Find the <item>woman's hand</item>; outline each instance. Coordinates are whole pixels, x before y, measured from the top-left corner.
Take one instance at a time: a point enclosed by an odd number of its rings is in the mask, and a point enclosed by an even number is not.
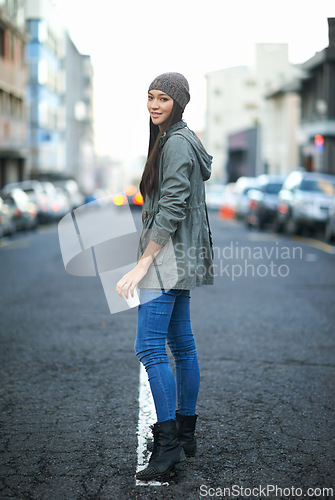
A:
[[[147,247],[137,265],[129,272],[122,277],[119,281],[116,286],[116,290],[121,298],[123,294],[128,300],[129,291],[132,298],[134,295],[134,290],[136,286],[142,279],[146,275],[151,264],[161,249],[162,245],[150,240]]]
[[[134,295],[134,290],[136,286],[142,279],[146,275],[148,270],[148,266],[144,262],[140,261],[135,267],[135,268],[130,271],[122,277],[119,281],[116,286],[116,291],[121,298],[122,295],[128,299],[129,291],[132,298]]]

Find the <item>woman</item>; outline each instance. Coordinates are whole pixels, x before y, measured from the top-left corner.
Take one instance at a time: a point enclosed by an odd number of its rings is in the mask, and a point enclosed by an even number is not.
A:
[[[137,473],[136,477],[141,480],[156,479],[172,472],[175,465],[196,453],[195,427],[197,416],[195,412],[200,380],[200,375],[196,349],[190,321],[190,290],[200,285],[213,283],[211,238],[205,202],[204,181],[210,177],[212,157],[207,154],[199,140],[182,119],[183,110],[190,99],[189,86],[185,77],[178,73],[166,73],[157,77],[149,86],[147,107],[150,115],[150,128],[149,151],[139,188],[144,198],[142,217],[143,225],[138,253],[138,264],[117,283],[117,291],[120,296],[134,293],[135,286],[139,286],[141,303],[138,310],[137,336],[135,344],[136,355],[146,368],[157,414],[157,422],[153,427],[154,441],[152,454],[147,468]],[[167,340],[175,361],[176,381],[169,362],[165,346]]]

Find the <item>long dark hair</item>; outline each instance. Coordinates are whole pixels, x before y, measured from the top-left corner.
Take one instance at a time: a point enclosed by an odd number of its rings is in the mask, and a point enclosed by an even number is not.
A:
[[[182,119],[183,110],[178,103],[174,100],[171,114],[159,130],[159,125],[154,125],[150,116],[150,132],[148,154],[145,166],[140,183],[140,191],[144,199],[147,195],[149,198],[157,185],[158,181],[158,170],[159,148],[159,141],[163,134],[174,124],[178,122]]]

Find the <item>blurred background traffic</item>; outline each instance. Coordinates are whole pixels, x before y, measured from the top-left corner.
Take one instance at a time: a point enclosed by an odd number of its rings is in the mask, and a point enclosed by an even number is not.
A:
[[[218,212],[223,219],[236,219],[242,221],[248,229],[269,230],[290,235],[303,235],[317,237],[333,242],[335,238],[335,176],[316,172],[308,172],[303,168],[292,171],[288,176],[262,174],[257,177],[240,177],[237,181],[224,186],[216,185],[207,187],[207,207]]]
[[[209,209],[217,211],[222,218],[235,218],[250,228],[269,229],[290,234],[310,234],[333,241],[335,234],[335,17],[325,20],[329,44],[300,64],[291,64],[289,56],[289,46],[285,43],[254,43],[254,65],[222,68],[206,73],[206,109],[204,126],[196,132],[213,158],[213,175],[207,186],[206,196]],[[94,65],[90,56],[79,51],[55,9],[57,2],[50,0],[0,0],[0,238],[14,235],[18,231],[35,229],[40,225],[55,223],[71,210],[84,204],[111,195],[115,205],[129,204],[136,208],[143,204],[138,187],[145,161],[145,154],[139,154],[127,162],[113,156],[99,154],[96,150]],[[127,100],[123,109],[133,111]],[[111,152],[113,148],[113,139],[111,135]]]

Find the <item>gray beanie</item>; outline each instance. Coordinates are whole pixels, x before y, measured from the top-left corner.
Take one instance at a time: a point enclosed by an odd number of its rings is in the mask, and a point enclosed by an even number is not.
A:
[[[177,102],[181,107],[183,111],[190,99],[189,86],[188,82],[185,77],[181,74],[176,72],[168,72],[160,75],[153,80],[149,87],[149,91],[153,89],[162,91],[167,94]]]

